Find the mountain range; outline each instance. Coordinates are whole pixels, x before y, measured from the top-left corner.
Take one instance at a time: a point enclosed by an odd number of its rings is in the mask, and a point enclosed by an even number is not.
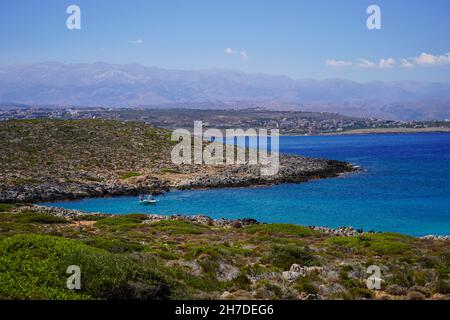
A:
[[[294,79],[284,76],[245,73],[240,71],[216,69],[193,71],[171,70],[132,64],[115,65],[101,62],[85,64],[66,64],[54,62],[0,66],[0,102],[4,107],[12,103],[30,105],[136,107],[146,106],[151,107],[230,108],[256,106],[272,109],[318,111],[335,112],[354,116],[375,117],[399,120],[439,120],[450,118],[450,83],[437,83],[410,81],[383,82],[379,81],[362,83],[341,79],[314,80],[310,79]]]

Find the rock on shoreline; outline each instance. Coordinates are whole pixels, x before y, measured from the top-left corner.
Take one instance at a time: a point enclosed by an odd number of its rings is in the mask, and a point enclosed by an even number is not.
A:
[[[450,236],[434,235],[426,235],[428,236],[420,237],[420,239],[429,240],[441,240],[448,241],[450,240]]]
[[[175,215],[142,214],[148,218],[142,222],[145,223],[152,223],[164,220],[180,220],[198,224],[219,227],[228,227],[239,228],[250,225],[261,224],[257,220],[248,218],[238,219],[213,219],[210,217],[203,215],[193,215],[191,216]],[[13,214],[20,214],[26,212],[31,212],[47,214],[54,216],[76,220],[80,218],[87,219],[91,216],[93,219],[101,217],[105,218],[114,216],[115,215],[96,212],[87,212],[76,210],[67,209],[55,207],[50,207],[35,205],[24,205],[13,210]]]
[[[179,220],[197,224],[218,227],[241,228],[247,226],[262,224],[266,224],[251,218],[233,219],[227,219],[221,218],[217,220],[205,215],[169,215],[143,214],[148,218],[142,223],[152,223],[164,220]],[[64,218],[75,220],[81,218],[88,219],[90,215],[93,219],[101,217],[105,218],[114,216],[115,215],[98,212],[87,212],[56,207],[49,207],[31,204],[20,206],[13,210],[13,213],[18,214],[25,212],[29,212],[42,213]],[[308,226],[311,230],[316,231],[328,236],[345,237],[350,237],[362,235],[366,233],[374,233],[373,231],[365,232],[361,229],[354,229],[353,227],[345,226],[334,228],[319,226]],[[450,241],[450,236],[427,235],[423,237],[419,237],[419,239],[435,241]]]

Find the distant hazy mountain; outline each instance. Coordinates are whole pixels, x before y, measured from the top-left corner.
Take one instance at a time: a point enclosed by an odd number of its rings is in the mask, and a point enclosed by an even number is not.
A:
[[[0,66],[0,103],[9,103],[43,105],[112,106],[113,107],[170,105],[186,104],[234,106],[241,104],[255,103],[268,107],[284,109],[303,109],[317,111],[330,111],[352,115],[402,119],[437,119],[450,118],[450,84],[414,82],[379,82],[359,83],[347,80],[336,79],[318,80],[295,80],[288,77],[259,74],[249,74],[237,71],[221,70],[188,71],[168,70],[152,67],[145,67],[137,64],[117,65],[102,63],[84,64],[40,63],[36,64]]]

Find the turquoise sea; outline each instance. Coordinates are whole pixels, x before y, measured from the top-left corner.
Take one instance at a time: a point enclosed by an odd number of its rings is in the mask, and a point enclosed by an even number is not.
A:
[[[280,137],[280,148],[282,152],[308,156],[342,160],[346,160],[363,168],[362,172],[331,179],[320,180],[299,184],[287,184],[270,187],[222,189],[189,191],[174,191],[158,197],[159,203],[155,206],[143,206],[138,204],[136,197],[126,197],[91,199],[76,201],[51,203],[47,205],[87,211],[120,214],[135,213],[180,214],[188,215],[203,214],[216,218],[253,218],[265,222],[276,222],[335,227],[342,226],[351,226],[365,230],[390,231],[419,236],[430,234],[443,235],[450,235],[450,133],[426,133],[424,134],[394,134],[300,137]]]

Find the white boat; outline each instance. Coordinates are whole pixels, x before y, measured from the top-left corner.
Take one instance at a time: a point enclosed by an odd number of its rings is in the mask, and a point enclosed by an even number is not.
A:
[[[152,204],[156,204],[158,201],[151,196],[149,195],[141,195],[139,198],[139,203],[142,204],[147,205]]]

